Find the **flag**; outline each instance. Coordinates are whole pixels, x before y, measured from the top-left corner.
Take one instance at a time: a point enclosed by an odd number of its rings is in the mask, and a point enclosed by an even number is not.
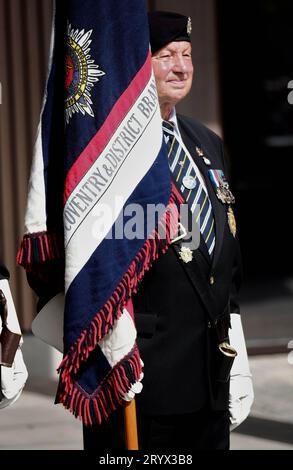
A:
[[[48,288],[56,284],[56,279],[64,279],[65,304],[64,315],[64,356],[59,368],[60,377],[56,400],[89,425],[102,422],[117,406],[122,405],[131,387],[142,379],[142,364],[136,342],[135,316],[131,300],[139,284],[156,259],[166,251],[177,228],[180,196],[172,184],[162,132],[160,111],[150,55],[147,16],[144,3],[140,0],[126,0],[122,2],[111,0],[68,0],[56,3],[52,38],[49,73],[32,166],[25,223],[25,233],[18,255],[18,263]]]

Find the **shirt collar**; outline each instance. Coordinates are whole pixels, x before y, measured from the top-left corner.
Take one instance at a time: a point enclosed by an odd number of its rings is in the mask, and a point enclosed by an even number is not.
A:
[[[175,107],[174,107],[171,112],[170,116],[168,120],[169,121],[174,125],[174,131],[177,136],[181,136],[180,135],[178,124],[176,111]]]

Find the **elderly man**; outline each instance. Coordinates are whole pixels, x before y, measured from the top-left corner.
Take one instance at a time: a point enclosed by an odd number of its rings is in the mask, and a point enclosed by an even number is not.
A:
[[[0,312],[1,316],[0,339],[0,372],[1,376],[0,399],[0,409],[12,404],[18,399],[22,391],[28,376],[27,370],[25,365],[20,347],[22,339],[21,332],[8,281],[9,277],[9,273],[4,265],[0,263]]]
[[[165,255],[157,261],[142,282],[139,292],[134,298],[139,347],[144,363],[143,392],[137,396],[139,442],[140,448],[145,450],[216,449],[228,449],[230,428],[237,425],[247,417],[253,400],[253,391],[237,297],[241,281],[241,262],[233,210],[234,198],[228,183],[222,142],[218,136],[198,122],[176,114],[175,106],[190,92],[193,78],[193,68],[190,37],[191,33],[191,19],[179,14],[167,12],[154,12],[149,14],[150,36],[153,69],[155,76],[163,124],[164,137],[167,145],[170,170],[174,181],[188,206],[190,219],[195,220],[200,232],[198,243],[184,246],[184,238],[181,234]],[[103,426],[84,429],[85,449],[123,448],[122,412],[118,410]]]

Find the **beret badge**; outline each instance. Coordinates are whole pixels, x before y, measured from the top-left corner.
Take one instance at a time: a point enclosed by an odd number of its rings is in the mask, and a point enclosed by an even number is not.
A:
[[[187,32],[188,36],[190,36],[192,31],[192,26],[191,17],[188,17],[187,24]]]

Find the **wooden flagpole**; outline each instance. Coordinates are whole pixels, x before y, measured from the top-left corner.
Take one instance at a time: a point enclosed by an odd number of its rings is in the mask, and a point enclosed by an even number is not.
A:
[[[126,450],[138,450],[138,435],[137,428],[136,409],[135,398],[126,404],[124,411],[124,420],[125,432]]]

